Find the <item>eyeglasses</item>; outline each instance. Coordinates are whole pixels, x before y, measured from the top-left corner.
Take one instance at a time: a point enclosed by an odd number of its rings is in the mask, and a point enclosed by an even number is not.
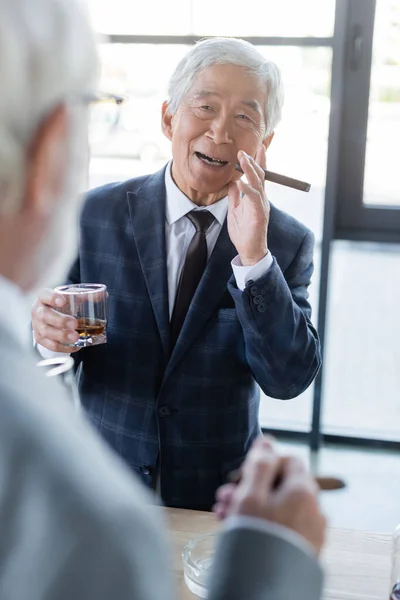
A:
[[[101,93],[84,95],[83,98],[84,100],[89,106],[97,104],[108,104],[120,106],[124,102],[128,99],[120,95],[117,95],[112,93],[100,92]]]

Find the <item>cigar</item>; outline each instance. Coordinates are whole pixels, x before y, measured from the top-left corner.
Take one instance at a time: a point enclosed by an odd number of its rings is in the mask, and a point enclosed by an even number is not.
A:
[[[263,169],[265,176],[265,180],[272,182],[295,189],[300,191],[309,192],[312,185],[303,181],[288,177],[271,171]],[[244,173],[239,163],[234,163],[233,165],[235,169],[239,172]]]
[[[315,482],[321,491],[328,491],[340,489],[344,488],[345,484],[343,480],[333,477],[325,477],[317,476],[313,478]],[[230,472],[228,476],[228,482],[237,484],[241,481],[242,473],[241,468],[235,470]],[[277,488],[279,485],[281,479],[279,475],[274,483],[273,488]]]

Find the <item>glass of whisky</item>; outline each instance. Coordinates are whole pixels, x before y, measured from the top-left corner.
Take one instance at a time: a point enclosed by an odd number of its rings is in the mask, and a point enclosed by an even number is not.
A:
[[[70,315],[78,320],[78,326],[76,330],[79,335],[79,339],[73,344],[65,344],[69,346],[80,347],[92,346],[102,344],[107,342],[106,326],[107,324],[107,289],[105,285],[99,284],[90,284],[83,283],[79,284],[73,284],[55,287],[55,291],[63,295],[66,301],[65,305],[57,310],[63,314]]]

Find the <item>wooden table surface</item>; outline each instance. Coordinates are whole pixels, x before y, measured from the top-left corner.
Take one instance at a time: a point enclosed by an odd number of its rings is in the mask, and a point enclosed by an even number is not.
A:
[[[329,600],[389,600],[389,587],[391,544],[391,536],[387,534],[343,529],[330,529],[325,550],[321,559],[327,572],[324,599]],[[183,568],[181,555],[184,546],[190,539],[199,535],[214,532],[220,527],[213,513],[165,508],[171,532],[174,551],[174,570],[179,590],[179,600],[192,600],[196,597],[187,589],[183,579]]]

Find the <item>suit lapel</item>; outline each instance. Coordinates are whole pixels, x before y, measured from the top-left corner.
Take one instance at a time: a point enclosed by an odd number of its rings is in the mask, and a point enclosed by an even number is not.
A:
[[[226,290],[227,283],[232,274],[231,262],[237,252],[229,237],[226,221],[225,221],[216,244],[208,262],[204,273],[194,296],[181,331],[172,353],[170,360],[168,364],[164,379],[168,376],[182,358],[215,309]]]
[[[150,299],[159,331],[163,348],[167,357],[169,353],[169,338],[170,334],[169,323],[167,265],[165,233],[165,205],[166,201],[165,182],[165,168],[148,178],[137,193],[127,192],[128,204],[133,233],[141,265]]]

